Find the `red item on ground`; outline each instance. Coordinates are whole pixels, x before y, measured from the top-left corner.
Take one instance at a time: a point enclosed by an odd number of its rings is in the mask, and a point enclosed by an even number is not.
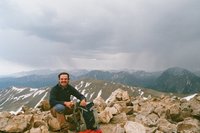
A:
[[[101,133],[103,132],[99,129],[95,130],[87,130],[79,132],[80,133]]]
[[[90,130],[87,130],[79,132],[80,133],[90,133]]]

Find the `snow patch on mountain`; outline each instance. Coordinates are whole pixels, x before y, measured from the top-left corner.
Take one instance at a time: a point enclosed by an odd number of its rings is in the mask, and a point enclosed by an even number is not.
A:
[[[81,89],[84,84],[84,81],[82,81],[77,85],[74,87],[78,90],[80,90],[80,87]]]
[[[19,93],[25,90],[27,88],[17,88],[13,86],[11,89],[11,90],[16,91]]]
[[[144,93],[141,89],[140,89],[138,91],[141,97]]]
[[[23,105],[20,107],[15,111],[10,111],[10,113],[15,115],[19,113],[21,110],[23,106]]]
[[[85,95],[86,90],[84,89],[80,92],[84,95]]]
[[[85,88],[89,86],[90,86],[91,83],[87,82],[85,86]]]
[[[90,95],[89,100],[92,98],[95,92],[92,92]]]
[[[102,93],[102,90],[100,90],[97,96],[98,97],[100,97]]]
[[[197,93],[194,94],[183,98],[181,98],[187,100],[188,101],[197,95]]]
[[[88,97],[89,94],[87,93],[86,92],[85,97]]]
[[[1,106],[5,104],[9,99],[10,98],[6,99],[3,103],[0,104],[1,109],[2,108],[4,107],[2,107]]]
[[[46,91],[44,90],[37,90],[33,95],[34,98],[36,95],[40,95]]]
[[[46,92],[39,102],[36,104],[34,108],[38,107],[42,100],[43,101],[44,100],[48,93],[49,92]]]

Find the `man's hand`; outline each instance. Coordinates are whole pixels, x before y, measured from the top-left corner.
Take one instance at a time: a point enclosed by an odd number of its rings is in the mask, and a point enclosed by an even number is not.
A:
[[[80,103],[81,106],[86,106],[86,100],[84,98]]]
[[[71,102],[64,102],[64,105],[69,108],[73,108],[71,107],[75,104],[74,103],[70,101]]]

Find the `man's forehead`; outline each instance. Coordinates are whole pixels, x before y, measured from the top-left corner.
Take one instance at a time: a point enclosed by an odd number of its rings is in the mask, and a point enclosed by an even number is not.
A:
[[[64,78],[69,76],[67,74],[63,74],[59,76],[61,77],[59,78]]]

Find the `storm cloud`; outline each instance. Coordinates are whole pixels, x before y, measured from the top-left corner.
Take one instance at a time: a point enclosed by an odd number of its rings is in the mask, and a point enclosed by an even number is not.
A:
[[[169,67],[177,66],[192,70],[199,70],[200,66],[199,56],[200,58],[200,39],[200,1],[196,0],[164,0],[166,1],[154,0],[149,1],[147,0],[100,0],[78,0],[68,1],[62,0],[58,1],[44,0],[43,1],[37,0],[32,1],[20,0],[4,0],[0,2],[0,53],[1,71],[11,71],[6,69],[8,64],[19,67],[19,70],[38,69],[42,68],[55,69],[63,68],[68,69],[131,69],[151,71],[163,70]]]

